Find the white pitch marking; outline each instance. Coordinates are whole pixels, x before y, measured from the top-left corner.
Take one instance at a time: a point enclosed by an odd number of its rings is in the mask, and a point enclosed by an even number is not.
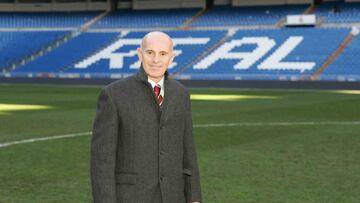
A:
[[[67,134],[54,136],[44,137],[28,139],[17,141],[10,142],[4,143],[0,143],[0,148],[6,147],[14,145],[29,143],[42,141],[58,139],[68,138],[82,136],[86,135],[90,135],[92,133],[90,132],[81,132],[83,133],[79,133]]]
[[[360,121],[322,121],[316,122],[311,121],[307,122],[254,122],[234,123],[229,123],[209,124],[202,124],[194,125],[194,127],[202,128],[207,127],[223,127],[242,126],[285,126],[304,125],[360,125]]]
[[[360,125],[360,121],[317,121],[319,122],[314,121],[310,121],[308,122],[253,122],[233,123],[229,123],[207,124],[199,124],[192,126],[195,128],[199,128],[222,127],[226,127],[247,126],[291,126],[300,125],[304,126],[315,125]],[[0,148],[9,147],[9,146],[23,144],[50,140],[67,138],[76,137],[80,136],[91,135],[92,132],[84,132],[80,133],[77,133],[61,135],[45,137],[28,139],[23,140],[4,143],[0,143]]]

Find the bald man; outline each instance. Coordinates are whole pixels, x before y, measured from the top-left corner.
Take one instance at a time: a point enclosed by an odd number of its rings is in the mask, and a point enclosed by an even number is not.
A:
[[[173,43],[170,37],[162,32],[149,32],[143,39],[141,45],[137,50],[141,66],[136,75],[117,81],[103,88],[99,96],[96,114],[93,127],[93,133],[91,145],[91,178],[93,199],[95,203],[184,203],[201,201],[200,177],[192,131],[192,123],[190,99],[189,92],[178,82],[169,78],[167,69],[174,59]]]

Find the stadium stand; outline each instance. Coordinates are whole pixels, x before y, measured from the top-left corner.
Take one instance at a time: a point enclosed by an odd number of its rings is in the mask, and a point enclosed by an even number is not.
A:
[[[223,44],[205,57],[201,57],[202,53],[212,48],[226,35],[226,31],[170,31],[169,33],[174,39],[175,45],[174,49],[177,55],[170,72],[175,73],[180,72],[190,78],[203,79],[270,79],[299,78],[304,75],[309,76],[320,67],[342,42],[349,33],[351,29],[341,28],[285,28],[283,29],[239,30]],[[54,50],[33,61],[14,70],[14,73],[30,72],[35,73],[64,73],[89,74],[94,77],[108,75],[113,73],[124,74],[133,74],[139,66],[137,59],[136,50],[145,32],[130,32],[120,38],[118,33],[84,33],[76,37]],[[187,64],[194,64],[192,67]],[[323,35],[324,31],[328,35]]]
[[[192,68],[187,69],[182,73],[191,75],[191,78],[199,79],[206,77],[210,79],[276,79],[290,79],[295,77],[299,78],[304,75],[311,75],[332,53],[341,43],[349,33],[351,29],[325,28],[284,28],[282,29],[240,30],[231,38],[216,50],[200,61]],[[328,34],[323,35],[324,31]]]
[[[42,77],[50,74],[56,77],[64,76],[87,77],[95,78],[100,77],[111,77],[115,75],[121,77],[135,73],[139,65],[136,54],[136,50],[146,30],[160,28],[165,30],[174,38],[176,58],[169,71],[178,77],[189,79],[222,79],[231,80],[235,79],[254,80],[293,80],[308,79],[319,72],[318,80],[360,80],[359,63],[356,59],[359,55],[360,41],[358,35],[339,52],[339,56],[323,69],[319,70],[343,43],[350,33],[350,26],[341,26],[343,22],[359,22],[359,3],[337,3],[331,2],[318,6],[315,14],[326,19],[323,23],[332,22],[331,27],[279,28],[277,23],[288,14],[303,14],[309,5],[241,7],[216,6],[202,13],[200,9],[140,10],[121,9],[115,12],[87,12],[21,13],[0,13],[0,49],[3,53],[0,58],[0,70],[8,76],[19,77],[27,76]],[[68,34],[72,33],[70,39],[59,43],[54,48],[48,46]],[[192,19],[189,30],[180,30],[188,19]],[[94,24],[88,23],[88,29],[81,29],[85,23],[93,20]],[[18,28],[27,28],[32,31],[17,30]],[[45,48],[44,53],[34,54]],[[267,25],[266,28],[259,26],[253,25]],[[24,62],[24,58],[32,59]]]
[[[92,54],[100,50],[104,46],[115,40],[119,33],[83,33],[70,40],[66,43],[51,51],[47,53],[35,60],[29,63],[19,67],[12,72],[16,73],[33,72],[33,73],[40,72],[59,72],[63,68],[67,67],[84,57],[90,54]]]
[[[325,18],[326,22],[331,23],[340,23],[355,22],[359,22],[360,20],[360,2],[358,3],[354,2],[350,3],[340,2],[327,2],[318,6],[316,10],[316,15],[320,16]]]
[[[222,26],[245,25],[251,25],[274,24],[282,18],[289,14],[302,14],[306,9],[309,5],[297,5],[295,6],[267,6],[245,7],[217,6],[208,10],[205,14],[198,18],[191,26]]]
[[[86,65],[87,69],[80,70],[79,68],[70,69],[66,72],[77,72],[77,73],[86,71],[91,73],[96,72],[105,72],[131,74],[138,70],[139,65],[136,53],[136,49],[145,33],[146,32],[131,32],[117,42],[118,46],[113,47],[117,50],[112,53],[104,52],[98,54],[103,54],[96,63]],[[169,71],[173,73],[179,70],[179,69],[192,61],[207,49],[208,49],[220,40],[226,32],[224,31],[170,31],[167,33],[174,38],[174,49],[177,56]],[[111,62],[116,60],[116,58],[123,58],[123,65],[110,65]],[[133,39],[136,42],[132,43]]]
[[[15,62],[27,57],[28,57],[35,52],[39,51],[46,47],[53,42],[62,37],[68,33],[67,31],[48,31],[44,32],[40,31],[17,32],[13,32],[1,31],[0,34],[0,49],[1,53],[0,62],[0,69],[4,68]]]
[[[138,10],[122,9],[115,12],[112,12],[93,26],[93,28],[145,28],[168,27],[179,27],[187,20],[197,13],[201,9],[181,9],[159,10]]]
[[[130,74],[135,72],[139,66],[136,54],[136,50],[145,32],[131,32],[120,38],[119,33],[83,33],[54,50],[31,62],[20,67],[13,71],[15,73],[25,73],[29,72],[36,73],[63,73],[94,74],[94,77],[114,73]],[[226,31],[170,31],[169,34],[174,38],[175,52],[179,55],[169,71],[175,72],[187,64],[191,62],[202,53],[216,43],[225,35]]]
[[[90,12],[85,12],[30,12],[10,13],[4,12],[0,12],[0,28],[77,28],[84,23],[90,20],[102,12]]]
[[[325,80],[337,80],[341,81],[345,80],[354,81],[359,81],[360,79],[360,65],[359,61],[360,55],[360,37],[356,36],[350,44],[338,58],[322,73],[321,77]]]

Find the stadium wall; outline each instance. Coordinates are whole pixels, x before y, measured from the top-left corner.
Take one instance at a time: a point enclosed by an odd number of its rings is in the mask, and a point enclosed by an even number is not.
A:
[[[98,2],[75,3],[57,3],[53,2],[54,3],[4,3],[6,4],[1,3],[0,6],[0,11],[3,12],[38,12],[59,11],[91,11],[106,10],[110,8],[110,6],[108,3]]]
[[[231,0],[214,0],[214,5],[231,5]]]
[[[145,0],[147,1],[141,0],[134,0],[132,6],[133,9],[161,9],[180,8],[203,8],[207,5],[205,0],[170,0],[166,1],[158,0]]]
[[[266,0],[232,0],[232,5],[235,6],[256,6],[267,5],[265,6],[274,5],[282,5],[286,3],[286,1],[284,0],[274,0],[270,1]]]
[[[286,0],[286,4],[312,4],[313,2],[313,0]]]
[[[262,6],[277,5],[296,4],[311,4],[314,2],[311,0],[274,0],[270,1],[266,0],[232,0],[232,5],[235,6]]]
[[[308,89],[331,90],[360,90],[360,82],[347,82],[325,81],[262,81],[228,80],[215,80],[217,81],[209,80],[177,80],[181,83],[187,87],[192,88],[233,88],[256,89],[293,89],[297,90]],[[59,85],[106,85],[117,80],[117,79],[104,78],[102,79],[71,79],[49,78],[0,78],[0,84],[36,84]]]

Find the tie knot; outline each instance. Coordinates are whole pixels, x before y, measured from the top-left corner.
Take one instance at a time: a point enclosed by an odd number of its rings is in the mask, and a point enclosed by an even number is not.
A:
[[[154,92],[156,95],[157,96],[161,95],[160,94],[161,88],[159,85],[155,85],[154,88]]]

